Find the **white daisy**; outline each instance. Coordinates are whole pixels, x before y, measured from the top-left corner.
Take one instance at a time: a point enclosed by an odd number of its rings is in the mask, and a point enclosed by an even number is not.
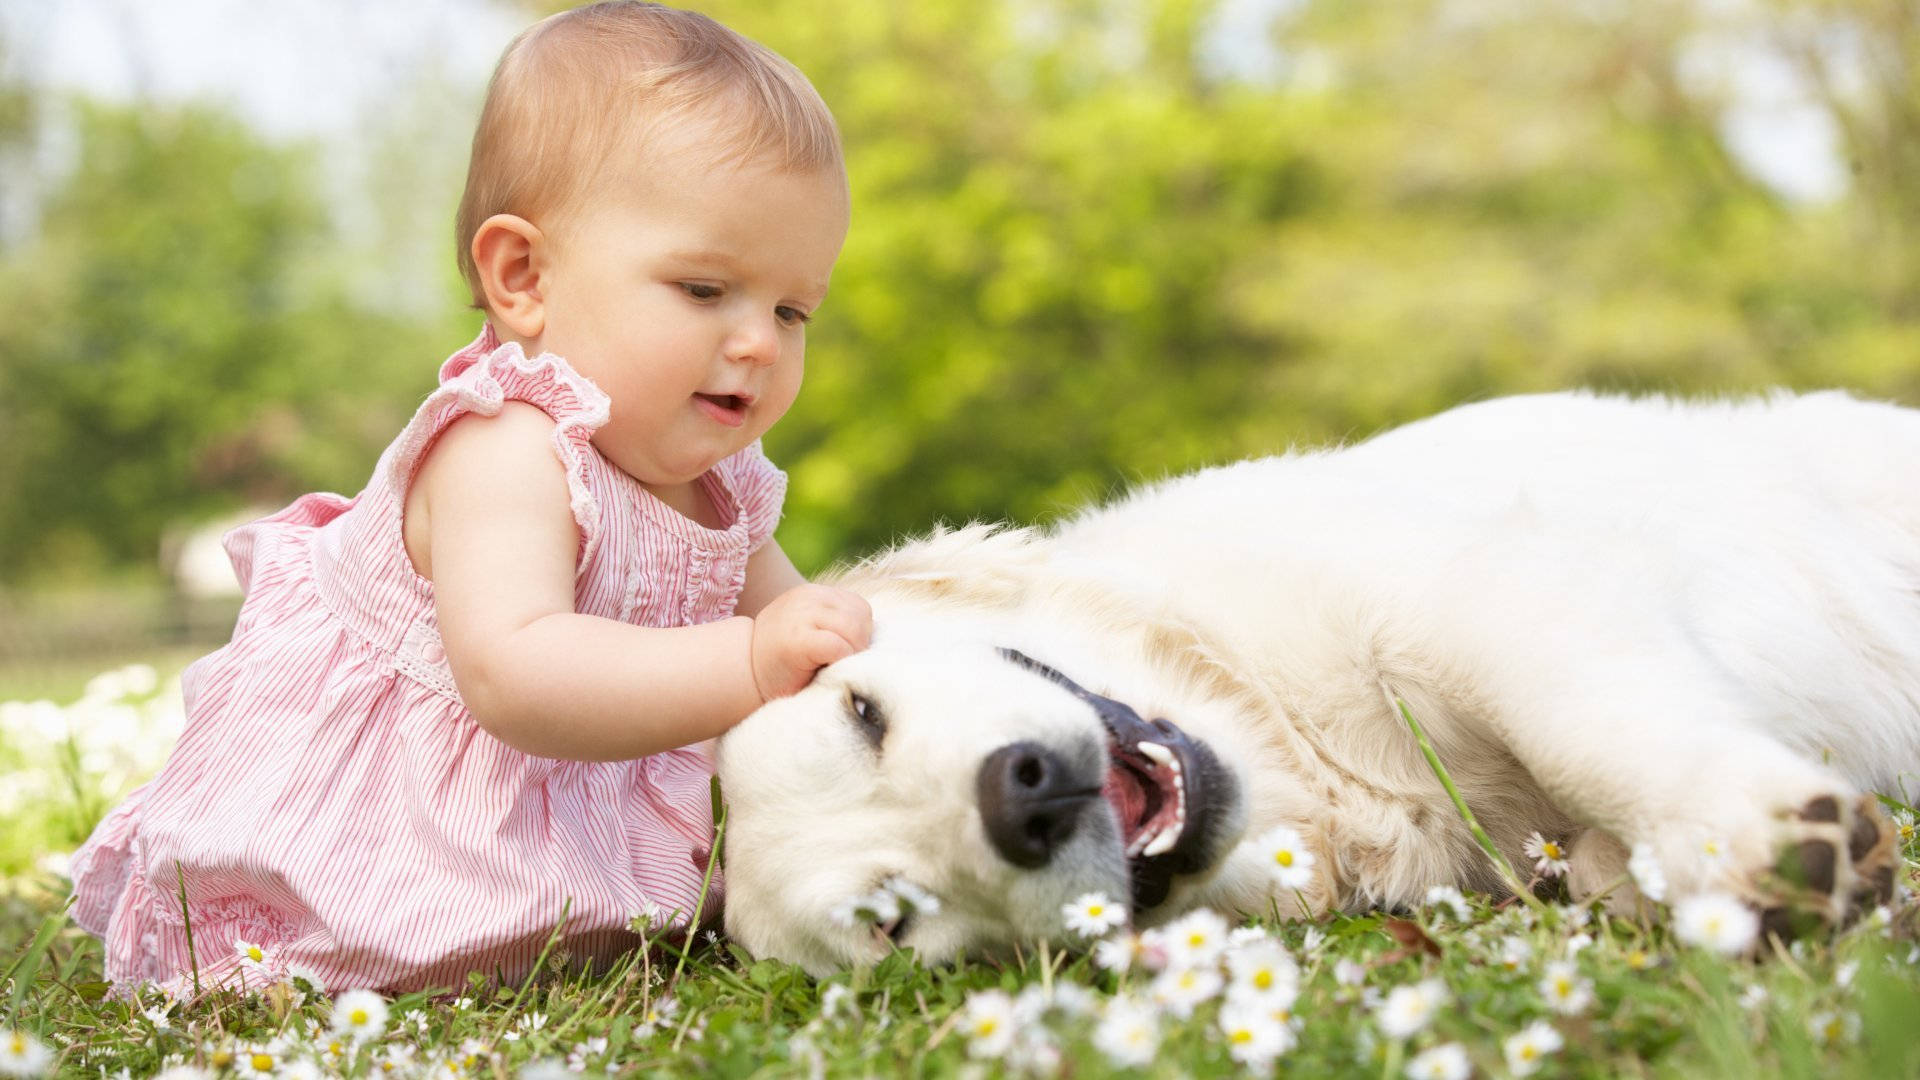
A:
[[[156,1031],[164,1032],[171,1029],[170,1005],[163,1004],[142,1010],[142,1014]]]
[[[10,1029],[0,1034],[0,1075],[11,1077],[36,1077],[47,1071],[53,1059],[53,1052],[35,1036],[22,1030]]]
[[[1649,901],[1662,902],[1667,898],[1668,883],[1654,848],[1650,843],[1643,841],[1635,844],[1628,862],[1628,870],[1640,892]]]
[[[1361,986],[1365,981],[1368,972],[1365,966],[1349,958],[1342,958],[1334,964],[1333,974],[1337,985],[1352,987]]]
[[[1674,912],[1675,935],[1683,942],[1704,947],[1724,955],[1737,955],[1745,952],[1755,940],[1759,927],[1758,917],[1745,904],[1731,896],[1720,893],[1704,893],[1685,898],[1676,905]]]
[[[893,895],[905,910],[923,915],[930,915],[938,913],[942,907],[938,898],[917,884],[905,878],[896,876],[883,883],[882,888]]]
[[[1206,967],[1217,963],[1226,946],[1228,928],[1224,919],[1212,910],[1203,908],[1196,910],[1165,926],[1161,932],[1167,953],[1167,965],[1174,968],[1185,967]]]
[[[1114,1064],[1120,1066],[1146,1066],[1152,1062],[1159,1046],[1160,1038],[1157,1014],[1151,1006],[1130,998],[1115,998],[1108,1004],[1103,1017],[1093,1032],[1092,1043]]]
[[[1563,1039],[1552,1025],[1543,1020],[1537,1020],[1507,1038],[1501,1044],[1509,1072],[1516,1077],[1529,1076],[1540,1068],[1545,1056],[1555,1053],[1563,1046]]]
[[[1533,831],[1525,844],[1524,851],[1527,856],[1536,860],[1535,872],[1545,878],[1559,877],[1568,871],[1568,852],[1562,841],[1546,839],[1539,831]]]
[[[1581,977],[1572,962],[1563,961],[1549,964],[1538,986],[1550,1009],[1562,1015],[1573,1016],[1584,1012],[1594,1001],[1592,980]]]
[[[1510,972],[1519,972],[1530,960],[1534,949],[1529,941],[1518,936],[1510,936],[1502,939],[1498,960],[1501,967]]]
[[[831,921],[844,928],[885,924],[897,920],[901,913],[900,899],[892,890],[883,887],[844,901],[830,909],[828,914]]]
[[[1141,957],[1144,947],[1142,937],[1129,931],[1095,942],[1092,957],[1095,965],[1105,970],[1123,973],[1129,970]]]
[[[1282,944],[1271,939],[1261,940],[1230,949],[1225,953],[1226,967],[1232,978],[1232,992],[1237,996],[1282,999],[1282,1007],[1289,1005],[1297,995],[1300,975],[1297,963]]]
[[[1171,1014],[1182,1019],[1189,1017],[1198,1005],[1219,995],[1224,986],[1224,979],[1214,967],[1186,967],[1170,966],[1153,980],[1149,988],[1150,996]]]
[[[1856,1013],[1824,1011],[1813,1015],[1808,1019],[1808,1028],[1817,1045],[1823,1046],[1854,1042],[1858,1038],[1861,1025],[1860,1017]]]
[[[1376,1018],[1382,1031],[1391,1038],[1400,1039],[1413,1035],[1427,1026],[1439,1009],[1449,1001],[1450,996],[1443,982],[1436,977],[1417,984],[1395,987],[1376,1009]]]
[[[1041,1023],[1050,1015],[1063,1018],[1081,1018],[1094,1015],[1101,1001],[1093,992],[1079,984],[1062,980],[1053,982],[1049,985],[1031,984],[1022,990],[1015,1000],[1016,1012],[1025,1020],[1035,1024]]]
[[[824,987],[821,991],[819,1002],[819,1015],[824,1018],[832,1018],[843,1012],[851,1013],[853,1009],[852,993],[846,985],[836,983]]]
[[[1445,1043],[1431,1048],[1415,1056],[1406,1066],[1406,1075],[1417,1080],[1465,1080],[1472,1073],[1472,1066],[1464,1047],[1457,1043]]]
[[[1440,908],[1451,914],[1456,921],[1464,923],[1471,919],[1471,908],[1459,889],[1450,885],[1436,885],[1429,888],[1425,896],[1425,906],[1432,908]]]
[[[326,993],[326,985],[320,975],[312,968],[298,963],[287,963],[284,970],[285,979],[297,989],[308,993],[321,994]]]
[[[1013,999],[1002,990],[973,991],[967,998],[961,1029],[967,1037],[969,1056],[976,1058],[1003,1058],[1013,1046],[1020,1029]]]
[[[1764,1006],[1770,1000],[1770,992],[1763,986],[1757,983],[1748,986],[1742,993],[1739,999],[1739,1004],[1748,1011],[1754,1011]]]
[[[273,976],[272,968],[277,950],[272,947],[258,945],[242,939],[234,939],[234,949],[242,969],[269,978]]]
[[[1260,941],[1274,939],[1273,935],[1265,927],[1258,925],[1236,927],[1228,933],[1228,944],[1229,948],[1242,946]]]
[[[663,925],[665,913],[655,902],[649,899],[644,901],[640,910],[628,913],[627,926],[631,932],[644,936],[649,935],[652,930]]]
[[[233,1068],[241,1076],[273,1076],[281,1066],[280,1055],[276,1053],[276,1048],[268,1045],[257,1045],[238,1049],[234,1055]]]
[[[528,1060],[521,1065],[516,1075],[518,1080],[572,1080],[574,1073],[559,1059],[551,1057]]]
[[[1306,889],[1312,882],[1316,856],[1306,847],[1304,839],[1298,831],[1286,826],[1278,826],[1268,831],[1253,841],[1254,848],[1281,889],[1291,892]]]
[[[1045,1027],[1030,1027],[1023,1030],[1022,1037],[1018,1039],[1005,1057],[1009,1073],[1017,1075],[1046,1076],[1059,1075],[1063,1055]]]
[[[1292,1048],[1295,1037],[1291,1028],[1254,1003],[1229,1003],[1220,1010],[1217,1022],[1234,1060],[1257,1070],[1266,1071],[1275,1059]]]
[[[1114,903],[1104,893],[1090,892],[1063,906],[1063,913],[1068,931],[1080,936],[1090,938],[1100,937],[1109,931],[1125,924],[1128,915],[1124,905]]]
[[[389,1016],[389,1005],[380,995],[370,990],[356,989],[342,994],[334,1001],[331,1020],[331,1030],[336,1034],[349,1037],[356,1042],[365,1042],[379,1037],[384,1033]]]
[[[676,997],[657,997],[642,1013],[639,1024],[633,1029],[634,1037],[640,1039],[650,1039],[660,1030],[671,1025],[673,1018],[677,1015],[680,1005]]]

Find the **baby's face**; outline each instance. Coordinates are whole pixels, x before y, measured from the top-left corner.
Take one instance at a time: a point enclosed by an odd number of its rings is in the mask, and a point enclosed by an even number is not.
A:
[[[806,319],[821,303],[846,232],[849,213],[844,181],[837,171],[795,174],[754,164],[711,166],[698,155],[667,151],[636,180],[590,195],[560,231],[550,230],[540,282],[546,320],[536,348],[559,354],[611,396],[611,419],[592,439],[603,455],[644,484],[660,489],[685,484],[761,436],[793,404],[802,378]]]

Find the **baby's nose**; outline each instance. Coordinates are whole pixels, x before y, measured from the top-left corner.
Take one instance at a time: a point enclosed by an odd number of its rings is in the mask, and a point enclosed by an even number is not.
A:
[[[763,365],[771,365],[781,358],[781,339],[771,317],[765,320],[754,320],[737,328],[727,343],[726,354],[731,359]]]

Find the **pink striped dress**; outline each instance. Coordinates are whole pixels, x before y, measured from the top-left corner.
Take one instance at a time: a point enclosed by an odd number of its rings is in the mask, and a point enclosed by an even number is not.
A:
[[[626,926],[636,913],[691,913],[699,894],[711,832],[708,758],[691,748],[620,762],[573,762],[529,756],[489,736],[462,705],[439,641],[431,583],[414,573],[401,540],[403,497],[425,451],[445,426],[469,412],[492,416],[508,400],[527,401],[551,415],[580,533],[575,610],[640,625],[672,627],[722,619],[734,613],[748,557],[773,531],[786,482],[755,446],[724,460],[701,480],[730,525],[712,531],[671,510],[593,450],[589,437],[609,416],[607,396],[558,358],[500,345],[490,329],[442,366],[439,386],[381,458],[367,487],[353,499],[320,492],[230,534],[225,542],[247,596],[230,643],[191,666],[184,677],[188,725],[163,771],[111,813],[72,860],[75,920],[104,940],[107,975],[119,985],[151,980],[182,985],[194,965],[202,987],[244,977],[255,984],[294,967],[333,989],[461,987],[470,971],[516,979],[525,973],[566,910],[562,944],[576,960],[603,960],[639,942]],[[260,946],[268,961],[259,969],[235,953],[237,941]]]

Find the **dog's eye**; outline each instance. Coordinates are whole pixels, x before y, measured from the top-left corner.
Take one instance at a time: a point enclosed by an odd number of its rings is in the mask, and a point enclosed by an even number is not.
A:
[[[866,697],[856,692],[849,691],[847,706],[849,713],[869,741],[878,747],[884,738],[886,727],[885,719],[878,707]]]

